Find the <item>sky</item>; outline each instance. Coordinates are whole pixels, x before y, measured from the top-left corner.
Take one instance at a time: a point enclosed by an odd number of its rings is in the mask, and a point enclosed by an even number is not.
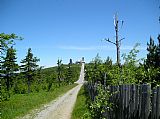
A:
[[[136,43],[140,43],[138,58],[146,57],[147,51],[146,52],[147,42],[149,42],[150,36],[157,42],[157,37],[160,32],[160,23],[158,22],[158,18],[160,15],[160,0],[0,0],[0,33],[4,33],[8,34],[13,33],[24,38],[22,41],[16,41],[17,57],[18,62],[25,58],[26,54],[28,48],[31,48],[34,55],[40,58],[39,65],[47,67],[55,66],[58,59],[62,59],[63,63],[68,63],[70,58],[74,61],[80,60],[83,56],[86,62],[90,62],[96,55],[98,52],[103,61],[107,58],[107,56],[111,57],[114,62],[116,62],[116,46],[103,40],[105,38],[109,38],[115,43],[114,17],[115,13],[118,13],[119,25],[119,39],[125,38],[121,43],[121,55],[130,51]],[[125,24],[121,25],[121,20],[123,20]]]

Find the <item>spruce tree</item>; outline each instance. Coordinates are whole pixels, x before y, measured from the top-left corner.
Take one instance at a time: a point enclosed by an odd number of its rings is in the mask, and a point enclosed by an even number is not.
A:
[[[0,73],[2,73],[2,67],[4,60],[4,59],[6,55],[7,49],[15,44],[14,40],[17,39],[18,40],[22,40],[22,38],[17,36],[18,35],[12,34],[10,34],[0,33]]]
[[[27,79],[28,91],[29,94],[30,92],[31,81],[33,80],[36,73],[36,71],[39,65],[37,65],[37,62],[41,60],[36,58],[38,57],[34,57],[32,52],[31,49],[32,48],[29,48],[26,56],[25,59],[24,59],[20,62],[24,65],[21,65],[21,70],[23,74],[24,74]]]
[[[11,84],[13,77],[16,72],[17,70],[18,72],[18,64],[16,64],[16,59],[17,61],[16,54],[16,50],[12,47],[8,49],[6,54],[6,58],[5,56],[3,64],[2,67],[2,69],[4,76],[6,86],[7,92],[9,92]],[[10,98],[10,95],[9,96]]]
[[[60,86],[62,75],[62,60],[60,60],[58,59],[57,63],[58,67],[57,68],[58,78],[59,86]]]
[[[111,68],[112,64],[112,59],[108,56],[105,62],[105,66],[108,66],[106,67]]]
[[[150,67],[155,67],[156,62],[155,58],[156,60],[156,53],[157,47],[154,42],[154,41],[150,36],[150,41],[151,42],[147,43],[148,48],[147,46],[148,55],[147,53],[146,65],[148,69]]]
[[[156,52],[156,60],[155,58],[156,62],[156,67],[159,68],[160,68],[160,33],[157,38],[158,40],[158,42]]]
[[[72,79],[73,73],[72,75],[71,63],[71,61],[68,65],[67,72],[67,83],[70,83]]]
[[[148,53],[147,56],[147,60],[146,58],[144,66],[146,70],[146,74],[147,72],[146,77],[148,80],[147,82],[150,81],[152,85],[152,87],[157,86],[155,85],[160,84],[160,79],[159,81],[160,77],[160,71],[159,73],[160,67],[160,37],[158,34],[158,43],[157,45],[155,44],[153,39],[151,37],[150,39],[150,43],[147,43],[148,47],[147,48]]]
[[[72,66],[73,62],[72,59],[71,58],[69,62]]]

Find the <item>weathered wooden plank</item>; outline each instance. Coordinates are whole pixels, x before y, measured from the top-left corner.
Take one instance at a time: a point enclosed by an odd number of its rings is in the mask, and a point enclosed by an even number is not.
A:
[[[139,88],[139,99],[138,112],[138,118],[137,116],[138,119],[141,118],[141,114],[142,106],[142,85],[140,85]]]
[[[131,101],[131,87],[133,86],[129,85],[128,86],[129,90],[128,88],[128,108],[127,106],[128,112],[128,119],[130,119],[131,115],[131,109],[130,105]]]
[[[140,93],[140,89],[139,85],[135,85],[137,86],[135,87],[136,89],[135,93],[136,91],[135,98],[136,96],[135,101],[135,105],[134,118],[137,119],[139,118],[139,107]]]
[[[157,92],[157,88],[154,88],[152,91],[152,99],[151,97],[152,101],[152,106],[151,115],[151,119],[156,119],[156,106]]]
[[[134,113],[136,109],[136,97],[137,99],[136,94],[136,85],[131,85],[130,94],[130,113],[131,113],[129,118],[135,118],[135,114]]]
[[[125,98],[124,99],[124,119],[128,119],[128,111],[129,97],[129,85],[124,85]]]
[[[143,84],[142,87],[142,102],[141,107],[142,105],[141,114],[141,119],[148,119],[150,112],[150,100],[151,92],[150,94],[151,89],[150,85],[146,84]]]
[[[123,85],[120,85],[119,90],[120,88],[120,99],[119,103],[120,115],[120,119],[123,119],[123,115],[125,114],[123,114],[124,108],[124,102],[123,97],[124,99],[123,89]]]
[[[156,119],[160,119],[160,86],[158,86],[157,89],[157,93],[156,106]]]
[[[116,108],[115,106],[116,112],[116,119],[120,117],[120,112],[119,114],[120,107],[119,109],[120,105],[119,107],[120,101],[120,91],[119,86],[117,86],[116,99]]]

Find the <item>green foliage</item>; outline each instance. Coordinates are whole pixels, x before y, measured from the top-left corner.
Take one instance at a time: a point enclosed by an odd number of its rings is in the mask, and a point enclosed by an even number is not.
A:
[[[10,87],[11,87],[13,82],[12,81],[14,77],[14,74],[18,67],[18,65],[16,63],[16,50],[12,47],[15,43],[14,41],[15,39],[22,40],[22,38],[17,36],[18,35],[12,34],[10,34],[0,33],[0,77],[2,88],[1,86],[2,94],[2,100],[7,100],[10,95]]]
[[[71,84],[77,81],[78,76],[79,78],[80,72],[80,65],[77,65],[69,63],[66,68],[66,72],[65,76],[66,74],[65,79],[67,83],[67,84]]]
[[[154,41],[150,36],[150,41],[151,42],[147,43],[148,48],[147,46],[148,55],[147,53],[146,66],[149,67],[155,67],[155,68],[159,66],[155,64],[157,64],[156,58],[157,52],[158,47],[155,45]]]
[[[136,79],[137,71],[139,68],[139,61],[141,61],[141,59],[137,59],[137,56],[139,52],[139,50],[137,50],[137,48],[140,44],[137,43],[133,48],[128,54],[124,53],[122,56],[124,60],[124,64],[122,65],[122,69],[120,70],[121,72],[120,71],[121,75],[121,80],[122,78],[121,83],[124,84],[129,84],[138,83],[138,80]],[[141,73],[140,71],[139,73]]]
[[[157,38],[158,40],[157,48],[156,53],[156,59],[155,57],[156,62],[156,66],[159,67],[160,67],[160,33]]]
[[[28,89],[28,93],[30,93],[30,89],[31,81],[33,80],[36,73],[36,71],[38,67],[37,62],[40,61],[40,60],[35,57],[33,57],[33,54],[31,52],[31,48],[29,48],[27,54],[26,58],[21,61],[21,63],[24,65],[21,65],[21,70],[23,74],[24,74],[27,79]]]
[[[34,58],[32,51],[31,53],[31,48],[29,48],[26,57],[22,60],[21,61],[22,65],[20,67],[20,72],[18,71],[19,67],[16,63],[17,58],[16,57],[16,51],[17,50],[13,49],[13,45],[15,45],[15,40],[22,40],[22,38],[17,36],[14,34],[7,34],[1,33],[0,36],[0,69],[1,91],[1,97],[3,110],[2,111],[2,118],[12,118],[20,114],[25,113],[31,109],[35,107],[35,105],[30,103],[32,103],[32,100],[36,105],[38,103],[41,104],[41,102],[37,102],[44,96],[39,94],[45,94],[44,99],[45,99],[47,94],[48,96],[47,100],[52,100],[51,96],[52,97],[55,97],[57,93],[58,94],[67,90],[74,85],[70,85],[77,80],[78,80],[80,71],[80,65],[73,64],[71,58],[70,61],[70,68],[67,68],[67,65],[63,65],[61,60],[58,61],[58,67],[54,67],[43,69],[37,65],[38,60],[35,56]],[[25,93],[31,93],[29,92],[33,92],[26,98],[27,94]],[[57,92],[52,94],[50,94],[50,93],[53,92]],[[24,99],[23,98],[24,94],[25,95]],[[37,100],[37,95],[39,95]],[[23,99],[25,102],[23,104]],[[10,96],[10,100],[8,100],[9,98]],[[16,96],[16,100],[14,99]],[[35,103],[36,99],[37,103]],[[61,83],[62,85],[59,84]],[[70,84],[69,86],[67,85]],[[60,90],[63,89],[65,90]],[[34,99],[29,99],[32,98]],[[5,104],[5,109],[4,107]]]
[[[59,87],[58,75],[57,68],[59,67],[55,66],[57,67],[53,67],[42,69],[41,68],[40,74],[40,78],[37,78],[37,74],[34,81],[35,82],[31,84],[34,85],[34,86],[32,90],[36,90],[34,88],[39,88],[39,90],[42,90],[51,91],[58,87]],[[71,68],[72,69],[70,70],[75,73],[72,73],[72,76],[70,81],[70,84],[78,80],[80,72],[80,65],[74,64],[72,64]],[[61,80],[61,85],[59,86],[68,85],[69,83],[67,82],[68,78],[67,80],[68,72],[68,65],[63,65],[63,67],[61,73],[62,78],[60,78],[64,80]]]
[[[109,70],[112,66],[113,62],[112,64],[112,59],[108,56],[105,62],[104,61],[105,69],[105,70]]]
[[[89,81],[93,83],[97,82],[101,82],[101,84],[109,85],[110,84],[115,82],[115,83],[117,82],[119,78],[117,80],[117,76],[119,76],[119,71],[115,71],[118,70],[118,66],[116,65],[112,65],[112,61],[108,56],[107,59],[105,62],[102,61],[98,55],[97,55],[91,63],[87,64],[86,63],[85,70],[85,80]]]
[[[105,68],[102,60],[100,58],[98,53],[97,56],[90,62],[92,63],[90,63],[85,67],[86,69],[86,75],[85,76],[86,80],[96,83],[95,82],[101,81],[99,82],[103,83],[104,82],[104,78]]]
[[[151,42],[147,43],[148,48],[147,46],[148,55],[147,53],[147,59],[145,61],[144,66],[146,74],[146,80],[143,81],[150,82],[151,82],[152,86],[153,87],[157,85],[158,84],[160,84],[160,79],[159,81],[160,77],[160,35],[158,35],[158,43],[157,45],[155,44],[153,39],[150,36],[150,41]]]
[[[48,91],[50,91],[54,82],[55,82],[56,76],[54,73],[52,74],[48,77],[47,78],[46,82],[48,83],[47,90]]]
[[[122,75],[121,68],[116,64],[114,65],[112,65],[109,70],[106,70],[107,74],[107,78],[108,80],[107,79],[108,85],[117,85],[122,83]]]
[[[151,83],[153,87],[160,84],[160,36],[159,34],[158,39],[159,41],[157,45],[153,43],[155,42],[154,41],[151,37],[150,39],[150,43],[146,44],[148,45],[147,51],[148,50],[147,58],[144,63],[140,63],[144,61],[143,59],[137,59],[137,54],[138,56],[139,50],[137,50],[138,45],[140,44],[136,44],[131,51],[127,54],[125,53],[122,55],[124,62],[120,67],[115,64],[112,64],[112,62],[108,56],[107,60],[103,63],[99,56],[95,56],[97,57],[90,63],[85,66],[85,71],[86,69],[85,75],[85,79],[93,84],[99,82],[100,84],[97,89],[98,90],[97,95],[94,101],[92,102],[90,107],[92,118],[100,119],[104,118],[104,110],[111,109],[112,105],[108,101],[111,94],[102,88],[102,85],[111,85],[130,84],[147,83]]]
[[[122,54],[122,56],[125,62],[124,61],[124,65],[135,65],[140,61],[136,59],[137,57],[138,52],[139,54],[139,50],[137,50],[137,47],[141,45],[137,43],[129,53],[128,56],[126,53]]]
[[[70,84],[72,77],[73,73],[71,67],[72,66],[71,63],[69,63],[67,69],[67,79],[66,79],[68,84],[69,82]]]
[[[25,115],[32,111],[34,109],[38,109],[43,106],[43,105],[48,103],[69,90],[76,86],[76,84],[72,84],[74,85],[65,86],[56,88],[54,91],[45,92],[47,91],[42,91],[39,93],[31,93],[30,95],[26,94],[17,94],[12,96],[9,101],[5,101],[1,102],[0,109],[1,107],[1,118],[4,119],[13,119],[17,117],[18,116],[20,117]]]
[[[140,62],[143,62],[143,59],[137,59],[137,54],[138,56],[139,50],[136,48],[140,45],[138,44],[136,44],[133,48],[128,54],[126,53],[125,53],[122,55],[124,62],[125,63],[120,66],[122,67],[118,67],[116,64],[112,64],[112,60],[108,57],[106,61],[104,62],[100,59],[99,55],[96,56],[93,61],[86,65],[85,68],[85,79],[90,82],[94,83],[97,82],[101,82],[101,84],[107,85],[111,85],[130,84],[145,83],[145,82],[153,84],[153,87],[159,84],[160,84],[159,77],[160,79],[160,65],[159,67],[160,60],[159,55],[160,57],[160,50],[159,52],[160,46],[159,48],[160,44],[156,45],[153,45],[154,43],[151,38],[150,45],[152,46],[148,46],[148,49],[151,49],[151,52],[149,52],[148,56],[145,62],[148,62],[143,64]],[[158,38],[160,39],[160,35]]]
[[[52,89],[53,83],[57,84],[57,80],[56,82],[57,77],[57,73],[56,72],[57,68],[55,67],[52,67],[48,68],[42,69],[41,74],[41,78],[36,81],[40,82],[38,84],[38,86],[42,88],[42,90],[51,91],[53,88]]]
[[[105,119],[104,114],[107,109],[107,111],[111,110],[112,106],[112,105],[113,104],[109,103],[109,99],[110,95],[111,95],[109,91],[103,89],[102,85],[100,83],[97,88],[97,94],[98,94],[93,102],[92,101],[90,106],[91,114],[91,115],[93,119]]]
[[[58,77],[59,85],[59,87],[63,76],[62,72],[63,68],[62,60],[59,60],[58,58],[57,65],[58,65],[57,70]]]
[[[0,33],[0,62],[4,60],[2,59],[5,57],[3,57],[6,53],[7,50],[10,46],[11,44],[11,46],[15,44],[14,40],[16,39],[21,40],[22,40],[22,38],[17,36],[16,34],[10,34]]]
[[[77,81],[79,77],[81,68],[81,65],[73,64],[72,63],[71,68],[72,76],[71,74],[72,77],[70,82],[73,83]]]
[[[86,65],[85,70],[86,70],[85,74],[85,79],[94,84],[95,83],[100,83],[100,84],[97,89],[98,90],[97,95],[94,101],[92,102],[91,103],[90,109],[92,117],[92,118],[99,119],[103,119],[106,110],[108,111],[111,109],[112,105],[112,104],[108,102],[109,98],[111,95],[110,93],[102,88],[102,85],[112,85],[129,84],[142,83],[146,82],[150,83],[154,82],[158,83],[154,80],[159,74],[159,72],[160,70],[154,69],[155,68],[149,70],[148,73],[146,72],[144,64],[140,64],[140,61],[142,61],[142,59],[137,59],[137,57],[139,50],[137,50],[137,48],[139,45],[140,44],[136,44],[133,48],[128,54],[124,54],[122,55],[124,62],[124,64],[119,67],[118,65],[114,64],[112,64],[112,62],[108,56],[107,60],[104,62],[101,61],[99,56],[95,58],[92,62]],[[147,80],[147,78],[148,74],[150,76],[149,78],[151,79]]]
[[[15,76],[15,72],[18,71],[18,64],[16,64],[16,58],[17,60],[16,55],[16,50],[12,47],[8,49],[7,48],[7,52],[5,58],[4,56],[4,61],[2,65],[2,72],[4,75],[4,77],[2,79],[2,85],[6,85],[6,87],[4,87],[8,96],[5,96],[6,101],[10,96],[10,91],[9,93],[10,88],[13,84],[13,80]]]
[[[94,60],[85,67],[86,71],[85,79],[92,82],[93,83],[97,82],[101,82],[101,84],[107,85],[111,85],[128,84],[139,83],[140,78],[143,78],[144,69],[143,67],[139,65],[139,63],[141,60],[142,59],[137,59],[137,57],[139,50],[137,50],[137,48],[139,45],[140,44],[136,44],[131,51],[127,54],[126,53],[122,55],[124,62],[124,64],[119,67],[118,65],[114,64],[112,64],[112,61],[108,56],[107,59],[104,63],[97,54]],[[141,77],[138,77],[139,76]]]

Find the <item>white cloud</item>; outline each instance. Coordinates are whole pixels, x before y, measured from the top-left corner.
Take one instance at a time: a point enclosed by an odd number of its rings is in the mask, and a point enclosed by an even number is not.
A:
[[[122,50],[132,50],[134,46],[123,46],[119,48]],[[138,46],[137,49],[140,50],[146,50],[146,46]]]
[[[116,47],[114,46],[104,45],[106,46],[61,46],[57,47],[60,49],[67,50],[74,50],[87,51],[102,50],[116,50]],[[120,49],[123,50],[129,50],[133,49],[134,46],[121,46]],[[141,50],[146,50],[146,47],[144,46],[139,46],[138,49]]]
[[[62,46],[58,47],[58,48],[66,50],[86,50],[84,51],[89,50],[97,50],[99,48],[92,46],[86,47],[72,46]]]

